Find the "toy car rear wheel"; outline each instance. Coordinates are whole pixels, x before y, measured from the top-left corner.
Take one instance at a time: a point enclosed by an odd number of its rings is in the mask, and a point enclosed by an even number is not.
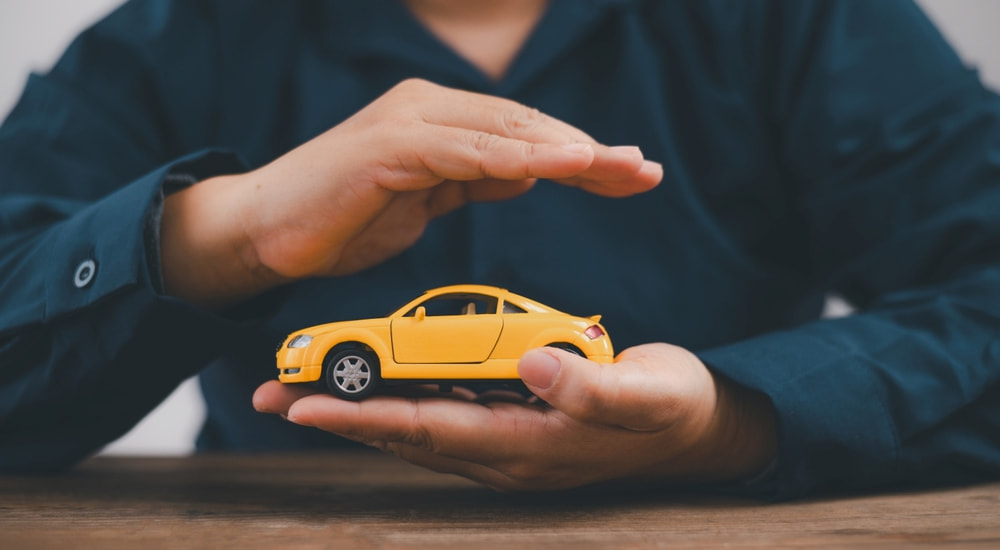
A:
[[[355,401],[363,399],[371,394],[380,383],[379,362],[377,355],[363,348],[341,348],[328,355],[324,362],[324,379],[330,392],[341,398]]]
[[[586,357],[585,355],[579,348],[572,344],[563,342],[557,343],[551,343],[546,347],[551,347],[564,350],[574,354],[582,357]]]

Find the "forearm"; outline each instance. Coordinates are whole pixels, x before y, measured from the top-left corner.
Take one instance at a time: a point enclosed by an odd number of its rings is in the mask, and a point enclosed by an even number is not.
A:
[[[39,326],[24,328],[0,341],[0,365],[5,366],[0,391],[0,472],[26,472],[59,470],[69,467],[126,433],[185,379],[193,375],[242,333],[238,324],[207,313],[177,300],[159,297],[145,284],[122,292],[79,314]]]
[[[174,388],[224,349],[227,338],[236,334],[236,323],[162,294],[157,281],[155,245],[151,223],[165,181],[182,175],[198,178],[239,168],[230,156],[205,154],[165,165],[95,202],[72,202],[44,197],[0,199],[0,218],[25,221],[23,225],[0,237],[0,272],[8,274],[0,288],[0,448],[0,470],[52,469],[67,466],[125,432]],[[41,221],[27,212],[59,212],[59,221]],[[85,262],[91,262],[90,274],[81,278],[76,270]]]
[[[1000,381],[996,337],[1000,307],[1000,269],[989,267],[971,271],[949,283],[889,295],[875,308],[843,319],[827,320],[698,353],[704,362],[742,385],[769,395],[775,406],[779,442],[778,495],[788,497],[812,491],[886,485],[894,483],[978,478],[1000,474],[1000,446],[993,435],[998,426],[997,407],[991,400]]]

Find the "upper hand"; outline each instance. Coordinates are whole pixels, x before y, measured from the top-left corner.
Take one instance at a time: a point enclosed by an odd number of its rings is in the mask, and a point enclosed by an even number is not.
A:
[[[601,146],[582,131],[513,101],[446,88],[418,79],[403,82],[341,124],[259,171],[257,194],[259,221],[249,228],[261,262],[275,272],[290,277],[343,275],[368,268],[402,251],[418,239],[429,220],[471,201],[503,200],[524,193],[537,178],[547,178],[607,196],[625,196],[649,189],[658,183],[663,171],[656,163],[646,163],[637,148],[615,149]]]
[[[282,413],[293,423],[315,427],[369,444],[436,471],[456,473],[502,490],[534,490],[567,488],[613,479],[638,479],[680,483],[732,480],[758,473],[770,463],[775,453],[773,414],[768,399],[712,375],[694,355],[679,347],[653,343],[624,350],[613,364],[601,365],[558,349],[545,348],[528,352],[519,363],[519,373],[530,389],[550,406],[498,401],[481,403],[448,398],[409,398],[378,396],[356,403],[271,381],[259,388],[253,399],[258,411]]]
[[[168,292],[199,304],[228,302],[296,278],[345,275],[371,267],[408,248],[417,240],[430,220],[470,202],[508,199],[526,191],[541,177],[607,196],[625,196],[651,189],[662,178],[662,166],[644,159],[637,147],[607,148],[576,128],[510,100],[446,88],[415,79],[401,83],[339,125],[252,173],[208,179],[166,199],[161,226],[161,260]]]

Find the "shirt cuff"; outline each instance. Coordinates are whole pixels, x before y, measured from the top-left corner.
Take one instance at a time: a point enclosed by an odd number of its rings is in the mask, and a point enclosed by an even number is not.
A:
[[[846,319],[820,321],[793,330],[771,333],[748,340],[695,353],[709,368],[719,372],[741,385],[768,395],[774,405],[779,454],[772,473],[756,480],[755,487],[772,491],[771,497],[780,499],[796,497],[821,487],[836,488],[865,483],[866,472],[882,470],[895,460],[898,441],[875,370],[860,350],[847,349],[830,334],[838,334]]]
[[[159,220],[164,194],[208,177],[245,171],[245,166],[234,154],[215,151],[203,151],[182,158],[160,167],[100,200],[87,206],[62,222],[48,235],[44,244],[49,268],[45,281],[45,303],[43,322],[88,306],[124,288],[147,280],[157,293],[162,293],[159,259]]]

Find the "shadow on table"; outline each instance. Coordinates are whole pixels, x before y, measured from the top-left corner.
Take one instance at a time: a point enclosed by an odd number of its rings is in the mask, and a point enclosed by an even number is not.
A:
[[[548,521],[555,515],[578,520],[652,507],[662,510],[674,505],[688,509],[701,505],[738,508],[759,505],[759,501],[671,491],[647,486],[609,486],[548,493],[502,494],[460,478],[432,473],[376,454],[369,458],[362,454],[351,460],[309,458],[300,460],[280,455],[271,460],[256,457],[252,467],[244,465],[240,459],[199,457],[196,467],[170,468],[170,459],[99,459],[64,475],[22,478],[37,490],[42,483],[47,498],[99,501],[132,514],[177,515],[193,518],[206,518],[221,515],[250,517],[289,516],[304,520],[330,518],[402,518],[413,521],[446,520],[451,523],[491,521],[501,514],[505,520],[533,524]]]

